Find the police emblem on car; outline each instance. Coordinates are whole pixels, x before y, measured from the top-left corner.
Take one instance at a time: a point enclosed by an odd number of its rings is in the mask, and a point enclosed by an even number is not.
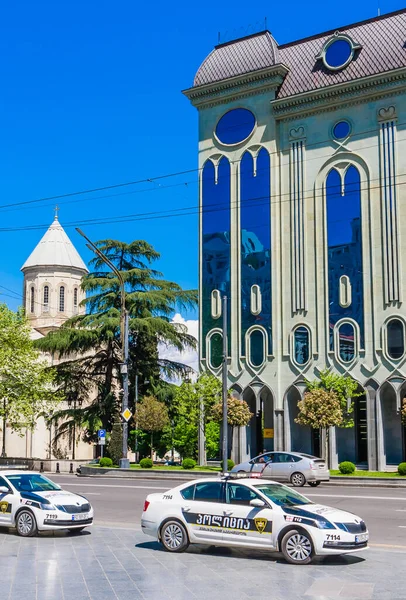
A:
[[[287,561],[293,564],[307,564],[316,556],[358,552],[367,548],[369,535],[364,520],[349,513],[327,506],[316,504],[293,489],[275,481],[265,479],[227,475],[215,478],[198,479],[165,491],[148,495],[145,501],[141,519],[141,526],[144,533],[160,541],[168,552],[180,552],[186,550],[189,544],[203,544],[247,548],[259,548],[275,552],[281,552]]]
[[[0,526],[16,528],[18,534],[25,537],[32,536],[39,532],[48,530],[65,529],[77,533],[93,523],[93,510],[88,500],[84,497],[62,489],[56,484],[38,472],[3,470],[0,473]]]

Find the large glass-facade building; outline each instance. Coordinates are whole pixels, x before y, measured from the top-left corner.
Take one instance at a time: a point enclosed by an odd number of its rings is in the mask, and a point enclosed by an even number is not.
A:
[[[279,46],[268,30],[216,46],[198,69],[193,86],[184,92],[199,111],[200,222],[200,368],[220,374],[222,354],[222,296],[228,296],[229,354],[229,385],[248,402],[254,415],[249,426],[234,434],[233,455],[238,461],[266,449],[293,450],[319,454],[319,434],[294,422],[308,379],[314,379],[326,367],[357,380],[360,394],[355,400],[353,428],[333,430],[330,436],[332,466],[345,459],[378,470],[406,459],[406,435],[399,412],[406,393],[405,305],[406,281],[406,10],[400,11]]]

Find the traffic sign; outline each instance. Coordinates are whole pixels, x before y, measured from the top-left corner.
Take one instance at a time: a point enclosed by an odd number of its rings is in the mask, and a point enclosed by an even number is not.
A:
[[[98,438],[105,438],[106,436],[106,430],[104,429],[99,429],[98,432]]]
[[[131,411],[127,408],[123,411],[122,416],[127,422],[128,422],[132,415]]]
[[[98,440],[98,444],[101,445],[105,445],[106,443],[106,439],[105,437],[101,437],[101,439],[99,436]]]

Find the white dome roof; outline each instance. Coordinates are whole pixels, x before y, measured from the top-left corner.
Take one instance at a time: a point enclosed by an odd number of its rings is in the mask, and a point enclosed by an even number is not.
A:
[[[21,269],[23,271],[31,267],[46,266],[50,266],[70,268],[76,268],[88,272],[87,267],[59,222],[57,215],[53,222],[43,237],[25,262]]]

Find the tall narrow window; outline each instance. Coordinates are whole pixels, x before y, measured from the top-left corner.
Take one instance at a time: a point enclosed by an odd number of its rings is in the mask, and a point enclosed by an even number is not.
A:
[[[230,269],[231,265],[230,248],[230,164],[226,157],[222,157],[218,164],[217,169],[211,159],[205,163],[202,174],[201,222],[202,226],[201,254],[202,283],[201,288],[202,326],[202,339],[206,340],[208,334],[214,328],[222,328],[220,305],[212,314],[212,290],[217,290],[216,295],[221,300],[221,296],[225,295],[230,299]],[[202,358],[206,358],[206,344],[202,343]],[[230,310],[228,310],[228,326],[230,329]],[[229,352],[230,350],[230,335],[229,338]]]
[[[354,166],[350,166],[343,177],[336,169],[332,169],[327,177],[326,188],[327,227],[328,249],[328,285],[330,349],[333,350],[333,335],[335,323],[344,317],[352,319],[358,323],[360,334],[360,344],[363,348],[364,315],[363,310],[362,241],[361,199],[360,190],[360,174]],[[344,330],[349,327],[353,330],[352,325],[346,325]],[[338,350],[341,357],[341,341]]]
[[[404,327],[403,322],[398,319],[393,319],[388,322],[387,327],[387,352],[390,357],[394,359],[400,359],[404,354],[405,350],[404,331]]]
[[[74,313],[76,314],[78,310],[78,288],[74,288],[73,299],[73,303]]]
[[[308,362],[310,355],[309,330],[304,326],[300,326],[295,329],[294,334],[294,356],[295,362],[299,365],[304,365]]]
[[[353,326],[349,323],[345,323],[340,326],[338,331],[339,341],[339,353],[340,357],[343,362],[350,362],[354,359],[355,353],[355,331]]]
[[[49,287],[50,286],[46,285],[43,290],[43,306],[44,312],[48,312],[49,310]]]
[[[267,333],[269,351],[272,352],[272,339],[271,332],[272,320],[271,309],[272,305],[271,290],[271,224],[270,201],[270,156],[266,149],[262,148],[255,159],[248,150],[242,157],[240,167],[240,177],[241,199],[240,209],[241,281],[241,353],[244,357],[246,353],[245,344],[247,330],[254,325],[262,325]],[[253,337],[258,339],[258,347],[263,345],[263,335],[259,332]]]
[[[33,285],[30,290],[30,312],[33,313],[34,313],[35,305],[35,290]]]
[[[60,287],[59,296],[59,312],[64,312],[65,308],[65,287],[63,286]]]

